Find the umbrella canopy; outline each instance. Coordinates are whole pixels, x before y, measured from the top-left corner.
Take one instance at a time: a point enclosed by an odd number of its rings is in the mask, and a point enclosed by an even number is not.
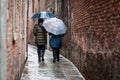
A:
[[[54,34],[54,35],[65,34],[65,33],[67,30],[67,28],[63,21],[57,18],[48,18],[50,19],[46,19],[43,23],[43,25],[47,32]]]
[[[56,16],[50,12],[41,12],[34,14],[32,17],[32,19],[37,19],[35,18],[39,19],[50,18],[54,18]]]

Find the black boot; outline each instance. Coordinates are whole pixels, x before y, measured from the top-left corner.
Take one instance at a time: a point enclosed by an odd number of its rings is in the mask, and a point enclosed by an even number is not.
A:
[[[38,47],[38,51],[37,49],[38,57],[38,62],[41,62],[41,58],[40,60],[41,56],[39,46]]]
[[[57,49],[57,54],[56,52],[57,56],[57,61],[59,61],[60,60],[59,55],[59,49]]]
[[[38,62],[41,62],[41,57],[39,53],[38,56]]]
[[[56,62],[55,58],[54,60],[53,58],[53,62]]]
[[[42,61],[44,61],[44,57],[42,57]]]
[[[42,61],[44,61],[44,56],[45,50],[44,46],[41,50]]]
[[[53,49],[53,59],[54,57],[53,62],[56,62],[57,56],[56,49]]]
[[[38,62],[41,62],[41,59],[39,57]]]
[[[59,54],[57,54],[57,61],[61,60],[59,58]]]

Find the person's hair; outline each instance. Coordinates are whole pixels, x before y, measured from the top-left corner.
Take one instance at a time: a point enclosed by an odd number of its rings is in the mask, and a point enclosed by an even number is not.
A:
[[[42,23],[41,22],[43,23],[43,19],[38,19],[38,23]]]

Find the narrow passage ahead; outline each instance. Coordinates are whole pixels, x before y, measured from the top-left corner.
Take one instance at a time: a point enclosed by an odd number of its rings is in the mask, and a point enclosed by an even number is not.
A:
[[[21,80],[84,80],[84,79],[81,74],[73,64],[67,59],[60,55],[60,62],[53,63],[53,61],[52,52],[47,50],[46,49],[45,56],[45,61],[43,62],[38,62],[37,55],[37,48],[35,46],[29,45],[28,46],[28,60],[25,66],[24,70],[22,74]]]

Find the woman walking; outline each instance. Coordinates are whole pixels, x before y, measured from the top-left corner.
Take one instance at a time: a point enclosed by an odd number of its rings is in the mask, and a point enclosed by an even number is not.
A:
[[[62,44],[62,35],[59,35],[49,34],[52,35],[50,39],[50,45],[53,51],[53,62],[55,62],[60,60],[59,55],[60,54],[59,49],[61,48]]]
[[[40,62],[41,62],[41,58],[43,62],[44,60],[45,47],[47,43],[46,34],[46,32],[42,25],[43,23],[43,19],[39,19],[38,22],[39,23],[35,25],[33,31],[33,32],[35,36],[35,42],[37,46],[38,60]]]

